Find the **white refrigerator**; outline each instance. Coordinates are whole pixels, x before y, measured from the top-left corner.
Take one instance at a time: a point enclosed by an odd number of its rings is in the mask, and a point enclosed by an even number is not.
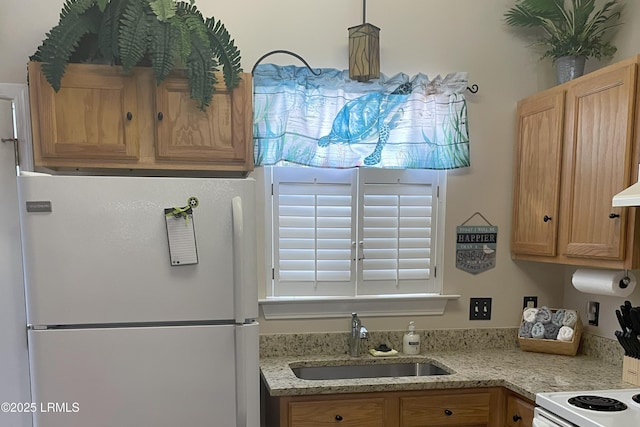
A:
[[[35,427],[127,427],[134,426],[173,427],[257,427],[259,423],[259,388],[255,221],[255,182],[251,179],[49,176],[20,176],[18,186],[25,280],[32,401],[38,406],[33,413]]]
[[[31,402],[30,393],[25,311],[19,218],[18,213],[18,203],[17,182],[13,142],[5,141],[13,137],[12,108],[11,102],[5,100],[7,84],[0,84],[0,138],[6,140],[0,144],[0,219],[0,291],[0,426],[21,427],[32,427],[32,417],[30,412],[19,411],[18,403]]]

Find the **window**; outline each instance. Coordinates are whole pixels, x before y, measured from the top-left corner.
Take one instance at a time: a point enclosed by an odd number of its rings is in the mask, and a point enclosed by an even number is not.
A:
[[[272,194],[267,195],[266,208],[270,214],[272,228],[266,231],[271,263],[266,300],[304,300],[339,301],[387,297],[393,299],[439,296],[442,290],[441,280],[435,272],[441,243],[438,220],[442,210],[444,192],[438,192],[444,185],[444,172],[429,170],[403,170],[362,168],[346,169],[331,169],[296,167],[265,167],[265,177]]]

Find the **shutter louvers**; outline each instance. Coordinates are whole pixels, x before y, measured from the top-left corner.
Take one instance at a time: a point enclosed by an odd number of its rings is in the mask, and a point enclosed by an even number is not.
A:
[[[441,293],[440,284],[435,278],[437,207],[437,174],[424,171],[400,171],[363,168],[345,170],[285,167],[273,169],[273,262],[274,275],[271,295],[291,297],[333,297]]]
[[[278,293],[301,295],[354,295],[354,290],[351,284],[355,273],[352,261],[354,234],[353,182],[352,178],[330,182],[311,179],[309,171],[303,176],[293,177],[296,173],[286,170],[278,176],[277,192],[274,194],[275,250],[278,255],[275,272]]]
[[[363,193],[362,197],[363,211],[361,216],[362,226],[361,235],[363,259],[359,269],[363,281],[358,289],[359,293],[374,294],[387,294],[419,292],[426,292],[429,288],[428,283],[431,277],[433,243],[432,238],[432,220],[433,188],[431,184],[383,183],[364,182],[361,186]]]

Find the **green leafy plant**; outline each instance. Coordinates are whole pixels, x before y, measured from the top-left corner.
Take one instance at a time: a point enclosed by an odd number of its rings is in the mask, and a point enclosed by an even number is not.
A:
[[[188,78],[191,97],[199,102],[200,109],[205,110],[211,100],[216,80],[215,73],[221,65],[226,87],[230,89],[238,84],[242,70],[240,66],[240,53],[223,24],[213,18],[204,18],[192,0],[188,3],[171,0],[66,0],[61,11],[59,23],[48,32],[45,39],[30,60],[41,62],[44,75],[55,91],[60,90],[60,83],[68,63],[80,63],[85,62],[121,65],[126,72],[135,66],[145,65],[152,67],[158,85],[176,68],[184,67]]]
[[[575,56],[594,57],[598,59],[610,57],[616,52],[617,48],[605,37],[613,27],[618,25],[623,5],[618,1],[607,1],[596,11],[596,0],[570,0],[567,8],[565,0],[516,0],[516,5],[504,13],[505,21],[509,26],[530,28],[540,35],[537,44],[546,48],[542,58],[550,57],[554,60],[564,56]]]

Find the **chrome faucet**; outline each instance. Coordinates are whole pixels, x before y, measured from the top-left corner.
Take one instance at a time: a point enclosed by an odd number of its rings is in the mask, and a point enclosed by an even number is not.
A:
[[[360,357],[360,352],[361,340],[368,339],[368,331],[362,324],[361,320],[358,318],[357,313],[353,312],[352,315],[351,328],[351,332],[349,338],[349,352],[350,356],[355,357]]]

